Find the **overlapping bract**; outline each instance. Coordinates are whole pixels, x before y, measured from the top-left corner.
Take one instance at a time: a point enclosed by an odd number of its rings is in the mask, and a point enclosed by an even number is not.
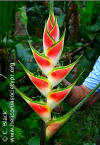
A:
[[[43,35],[43,43],[44,53],[47,54],[47,49],[54,45],[56,41],[57,42],[59,39],[59,28],[57,23],[57,19],[54,17],[54,13],[53,12],[51,13],[50,14],[46,24],[45,23],[45,27]]]
[[[44,102],[34,101],[32,99],[28,97],[23,93],[16,87],[14,86],[15,89],[20,95],[29,105],[40,117],[41,119],[45,121],[46,124],[51,118],[51,109],[50,108],[47,104],[47,103]]]
[[[56,118],[58,119],[51,120],[51,122],[49,122],[47,127],[46,130],[46,135],[47,139],[51,138],[64,124],[67,120],[68,122],[68,120],[71,116],[73,113],[73,111],[71,111],[69,112],[62,117]]]
[[[43,36],[43,44],[44,54],[49,57],[52,62],[53,62],[54,66],[56,65],[59,60],[61,53],[62,52],[64,43],[65,31],[64,32],[61,38],[59,40],[59,28],[57,23],[57,19],[54,17],[54,13],[52,13],[54,12],[50,13],[47,23],[45,25]]]
[[[54,68],[54,66],[52,62],[48,57],[43,54],[42,54],[35,50],[31,44],[29,42],[30,46],[30,47],[32,51],[34,57],[38,65],[44,74],[47,76],[50,71]]]
[[[64,32],[61,38],[58,37],[60,37],[59,32],[59,28],[57,22],[57,18],[55,17],[53,12],[50,14],[46,24],[45,25],[43,36],[43,53],[38,52],[37,50],[33,48],[29,41],[29,44],[31,49],[34,57],[38,65],[42,71],[45,75],[45,77],[37,76],[32,73],[20,62],[20,63],[32,82],[36,87],[46,98],[46,102],[43,103],[39,102],[35,102],[27,97],[17,89],[22,97],[41,118],[42,119],[44,120],[47,125],[46,131],[46,135],[49,139],[56,131],[56,130],[60,128],[64,122],[68,119],[68,115],[55,120],[51,119],[51,110],[53,109],[66,98],[69,93],[74,86],[77,80],[71,85],[63,89],[53,89],[53,87],[57,86],[69,73],[73,68],[78,61],[80,59],[78,59],[73,63],[67,66],[64,66],[56,67],[57,61],[58,63],[62,52],[64,43],[65,31]]]

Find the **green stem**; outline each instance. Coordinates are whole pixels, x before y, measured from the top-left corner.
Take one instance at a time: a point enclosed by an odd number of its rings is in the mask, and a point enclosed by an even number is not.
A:
[[[52,137],[52,138],[48,140],[46,138],[46,145],[54,145],[54,140],[55,136]]]
[[[78,104],[70,111],[64,116],[64,118],[69,118],[69,116],[70,116],[83,105],[94,92],[100,87],[100,83],[86,96],[79,104]],[[66,120],[67,119],[65,119],[65,120]]]
[[[53,0],[50,0],[50,14],[52,14],[53,10]]]
[[[84,101],[81,101],[75,108],[74,106],[74,110],[76,110],[80,108],[88,99],[97,89],[98,88],[100,87],[100,82],[87,96],[82,100]]]

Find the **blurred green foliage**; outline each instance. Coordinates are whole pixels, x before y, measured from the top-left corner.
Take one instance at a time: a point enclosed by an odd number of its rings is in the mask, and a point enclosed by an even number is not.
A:
[[[4,74],[9,77],[10,73],[9,68],[9,62],[16,62],[15,71],[15,80],[16,86],[18,86],[21,91],[25,93],[29,96],[35,99],[39,99],[41,95],[30,82],[28,78],[24,73],[21,67],[18,62],[18,59],[31,71],[40,75],[40,71],[39,71],[27,42],[27,40],[30,40],[35,48],[42,52],[42,41],[43,31],[45,23],[45,20],[47,20],[49,12],[48,3],[42,2],[38,2],[18,2],[14,3],[10,2],[0,2],[0,33],[0,43],[0,54],[1,54],[1,50],[6,50],[6,55],[4,54],[0,56],[1,63],[4,67],[3,71],[0,70]],[[85,72],[83,76],[79,79],[78,86],[82,83],[92,69],[93,65],[97,58],[100,54],[100,2],[92,1],[74,2],[76,3],[80,20],[78,29],[79,29],[78,40],[71,40],[67,38],[72,34],[69,33],[70,21],[71,17],[69,17],[69,12],[71,9],[69,2],[63,1],[65,2],[56,1],[54,4],[54,11],[57,16],[58,22],[60,29],[61,35],[65,27],[67,31],[65,41],[64,50],[62,56],[66,56],[67,55],[66,59],[61,58],[60,64],[65,65],[69,64],[71,60],[73,62],[81,53],[83,56],[79,63],[75,68],[76,71],[72,71],[72,73],[66,78],[72,82],[81,71],[85,68]],[[73,116],[70,120],[61,130],[55,137],[55,145],[61,144],[62,145],[95,145],[99,132],[100,128],[100,102],[98,102],[90,108],[86,110],[81,110]],[[15,117],[14,115],[15,123],[15,144],[18,145],[22,144],[25,145],[39,145],[40,136],[40,127],[41,121],[34,111],[20,98],[15,91]],[[9,110],[9,84],[2,78],[0,85],[0,92],[1,96],[0,105],[1,112],[4,111]],[[23,23],[27,28],[26,32],[27,32],[25,36],[14,35],[15,15],[16,11],[20,11],[19,12],[21,16],[20,18]],[[61,107],[68,111],[71,107],[65,103],[61,103]],[[0,137],[2,140],[2,128],[0,128]],[[10,133],[9,130],[9,120],[8,123],[8,137]],[[9,7],[9,3],[11,8],[8,14]],[[2,119],[0,120],[0,125],[2,125]],[[22,6],[26,6],[26,14],[24,7]],[[77,50],[81,50],[75,53],[73,53]],[[55,115],[59,115],[59,113],[55,113]],[[10,145],[9,141],[7,144]],[[4,3],[6,5],[4,8]],[[8,24],[9,20],[11,22]],[[3,57],[4,62],[1,57]],[[2,118],[2,114],[0,117]],[[9,119],[9,112],[8,117]]]
[[[15,12],[14,14],[15,9],[15,5],[14,2],[1,2],[0,0],[0,27],[1,25],[0,30],[0,40],[4,38],[6,34],[8,37],[10,32],[11,34],[11,32],[13,28],[13,24],[14,18],[15,14],[14,16]]]

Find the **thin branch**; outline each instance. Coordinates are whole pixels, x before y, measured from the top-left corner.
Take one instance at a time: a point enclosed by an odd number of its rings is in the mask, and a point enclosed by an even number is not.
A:
[[[82,51],[92,44],[94,42],[93,41],[86,43],[83,47],[79,47],[79,48],[71,52],[71,56],[73,56]]]
[[[78,53],[79,53],[84,50],[94,42],[92,41],[89,42],[85,44],[83,45],[85,46],[80,47],[77,49],[73,51],[65,53],[65,54],[61,59],[61,60],[65,60],[69,58],[67,58],[69,54],[70,59],[73,55],[74,56]]]

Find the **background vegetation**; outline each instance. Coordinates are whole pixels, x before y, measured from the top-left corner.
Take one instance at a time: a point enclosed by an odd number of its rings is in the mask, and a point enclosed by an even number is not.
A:
[[[0,2],[0,73],[1,73],[9,78],[10,70],[9,66],[10,62],[16,62],[15,71],[15,83],[18,88],[29,96],[35,99],[40,99],[41,94],[37,91],[28,78],[19,64],[18,59],[32,72],[40,74],[40,72],[36,64],[30,49],[27,43],[27,40],[31,40],[34,47],[42,53],[42,40],[43,32],[45,21],[48,17],[49,11],[49,2],[38,2]],[[66,35],[64,49],[60,62],[60,64],[65,65],[69,64],[75,60],[81,53],[83,56],[79,63],[67,78],[71,82],[73,82],[80,72],[85,68],[85,72],[78,82],[78,85],[82,84],[82,83],[92,69],[94,63],[100,54],[100,2],[93,1],[89,2],[76,2],[56,1],[54,4],[54,11],[57,16],[58,22],[60,29],[60,35],[66,27]],[[100,102],[96,102],[92,107],[87,109],[78,111],[62,129],[58,133],[55,137],[54,142],[55,145],[95,145],[96,139],[98,137],[100,128]],[[39,145],[40,131],[41,121],[36,114],[19,96],[15,91],[15,121],[15,141],[16,145],[24,144],[25,145]],[[9,86],[5,80],[1,78],[0,89],[0,93],[1,97],[0,104],[1,113],[6,110],[9,110]],[[68,111],[71,107],[64,102],[60,105],[60,109],[63,115],[65,111]],[[59,109],[55,109],[55,116],[59,116]],[[8,137],[10,133],[9,130],[9,112],[8,115]],[[2,128],[0,128],[1,132],[0,137],[2,141]],[[2,113],[0,117],[1,119],[0,123],[2,126]],[[9,141],[7,144],[10,145]]]

